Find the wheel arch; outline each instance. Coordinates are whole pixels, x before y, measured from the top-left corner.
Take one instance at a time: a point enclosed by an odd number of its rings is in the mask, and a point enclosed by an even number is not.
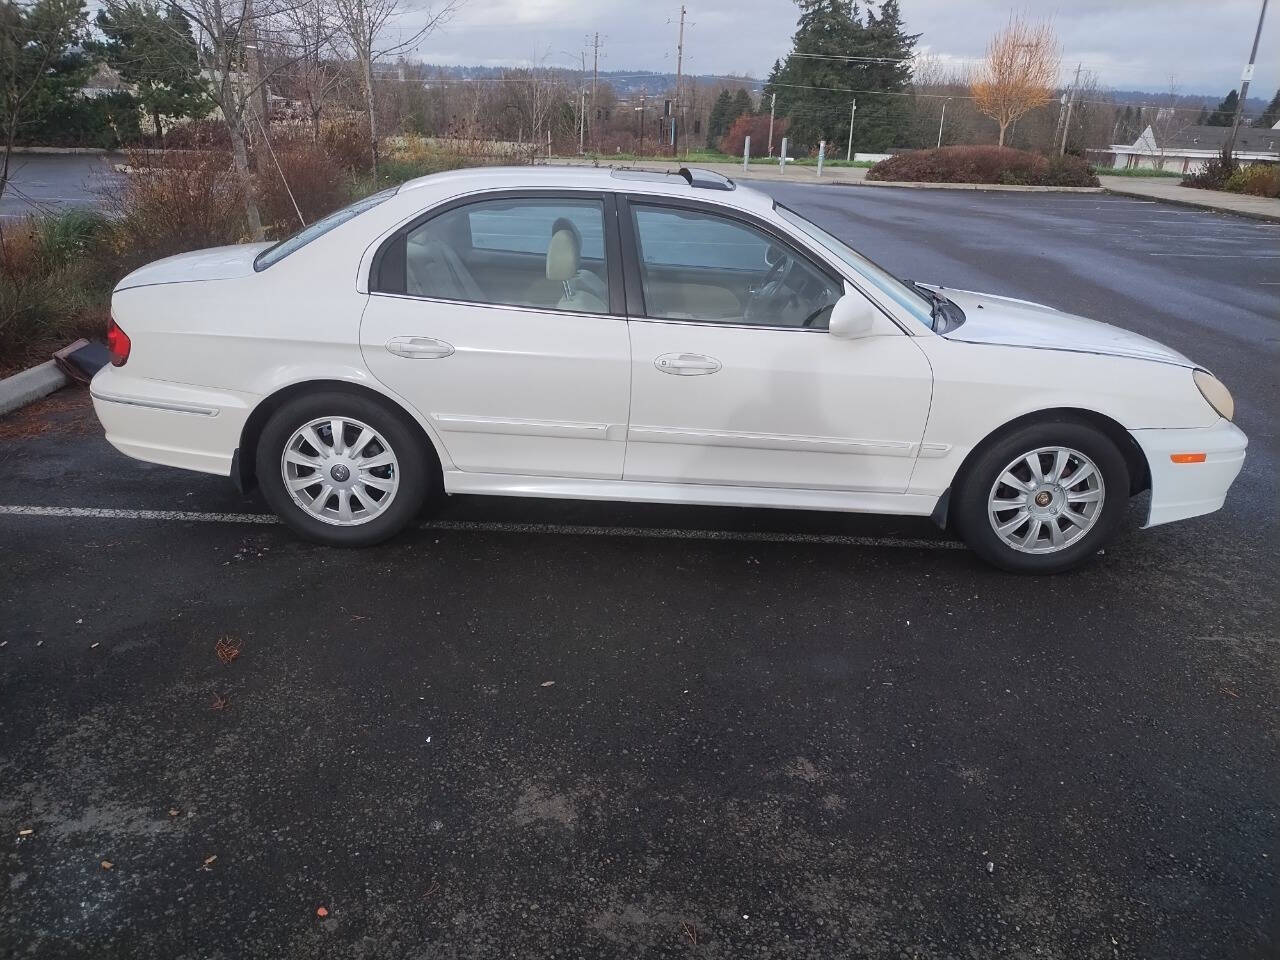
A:
[[[373,400],[413,429],[422,438],[425,448],[430,452],[436,473],[437,489],[443,489],[443,462],[440,449],[424,423],[401,403],[386,394],[367,386],[343,380],[327,379],[316,379],[295,382],[281,387],[265,397],[254,407],[242,428],[238,446],[233,456],[231,479],[239,491],[248,492],[257,485],[256,450],[261,432],[272,415],[286,403],[298,396],[319,391],[344,393]]]
[[[1106,415],[1090,409],[1071,407],[1054,407],[1027,413],[1004,423],[991,431],[969,451],[955,472],[953,481],[940,498],[931,517],[938,526],[948,529],[951,492],[965,474],[972,462],[992,444],[998,441],[1011,431],[1030,424],[1066,420],[1093,426],[1110,439],[1124,457],[1130,478],[1130,497],[1151,488],[1150,468],[1144,452],[1131,433],[1121,423]]]

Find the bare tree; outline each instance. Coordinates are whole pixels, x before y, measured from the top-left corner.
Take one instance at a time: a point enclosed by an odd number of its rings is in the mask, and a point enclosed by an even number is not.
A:
[[[168,5],[181,11],[196,29],[203,67],[211,98],[221,113],[231,141],[233,164],[241,183],[247,220],[254,240],[262,240],[265,234],[249,164],[250,121],[254,119],[253,104],[255,97],[264,98],[265,87],[275,74],[293,63],[291,59],[281,58],[269,69],[261,65],[258,44],[273,42],[283,48],[282,18],[299,0],[166,0]]]
[[[1011,16],[1005,28],[995,35],[988,47],[985,60],[978,66],[972,82],[971,91],[978,109],[999,124],[999,145],[1003,146],[1009,126],[1031,110],[1049,103],[1053,99],[1060,66],[1060,51],[1055,32],[1049,22],[1033,23],[1016,14]]]
[[[336,60],[331,44],[337,33],[337,20],[332,0],[302,0],[297,5],[287,8],[283,14],[283,19],[296,47],[297,56],[290,72],[298,97],[304,104],[311,125],[313,142],[318,142],[321,129],[321,118],[327,104],[344,79],[342,64]]]
[[[407,13],[401,0],[333,0],[338,27],[348,46],[358,69],[364,95],[370,135],[371,169],[376,177],[378,166],[378,128],[373,67],[380,60],[412,49],[429,35],[446,24],[462,5],[463,0],[444,0],[443,5],[435,8],[427,7],[421,10],[426,19],[417,30],[405,39],[393,40],[385,36],[388,26]]]
[[[511,109],[519,117],[518,140],[523,141],[526,129],[535,154],[545,143],[553,111],[566,99],[557,71],[546,67],[545,56],[534,61],[531,67],[505,71],[503,76],[506,98]]]

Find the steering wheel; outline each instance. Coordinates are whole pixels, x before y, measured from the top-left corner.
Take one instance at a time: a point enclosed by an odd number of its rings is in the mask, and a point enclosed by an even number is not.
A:
[[[776,319],[776,311],[795,295],[788,289],[788,282],[796,267],[796,259],[784,252],[780,251],[778,258],[771,264],[760,285],[751,291],[749,300],[746,306],[744,318],[750,321],[761,315],[765,320]]]

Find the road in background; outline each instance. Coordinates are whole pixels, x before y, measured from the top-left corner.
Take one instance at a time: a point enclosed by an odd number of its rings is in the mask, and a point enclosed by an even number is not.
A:
[[[0,953],[39,957],[832,957],[1267,958],[1276,956],[1280,682],[1276,425],[1280,255],[1275,226],[1109,197],[776,186],[774,194],[892,269],[917,278],[1051,303],[1158,337],[1208,365],[1232,388],[1251,452],[1221,513],[1140,533],[1141,502],[1120,541],[1080,573],[1045,579],[1008,576],[947,545],[925,520],[824,514],[452,497],[435,522],[374,550],[338,551],[303,544],[274,524],[0,514],[6,568],[0,579],[0,819],[10,837],[0,851]],[[27,414],[0,421],[0,503],[235,513],[264,510],[221,479],[139,464],[110,450],[79,395],[63,392]],[[222,637],[243,644],[230,666],[213,649]],[[809,542],[795,532],[848,538]]]
[[[39,154],[16,153],[11,160],[11,182],[0,201],[0,218],[13,219],[70,207],[89,207],[101,204],[99,191],[115,177],[113,164],[121,162],[122,156],[110,154]]]

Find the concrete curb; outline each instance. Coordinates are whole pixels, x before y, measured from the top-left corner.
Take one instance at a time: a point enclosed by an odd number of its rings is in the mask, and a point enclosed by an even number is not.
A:
[[[0,416],[11,412],[48,395],[68,384],[69,380],[58,368],[52,359],[0,381]]]
[[[1259,211],[1222,206],[1209,199],[1202,199],[1193,197],[1175,198],[1155,195],[1137,190],[1129,190],[1113,187],[1103,187],[1103,191],[1109,194],[1136,198],[1188,208],[1222,213],[1265,222],[1280,223],[1280,215]]]

